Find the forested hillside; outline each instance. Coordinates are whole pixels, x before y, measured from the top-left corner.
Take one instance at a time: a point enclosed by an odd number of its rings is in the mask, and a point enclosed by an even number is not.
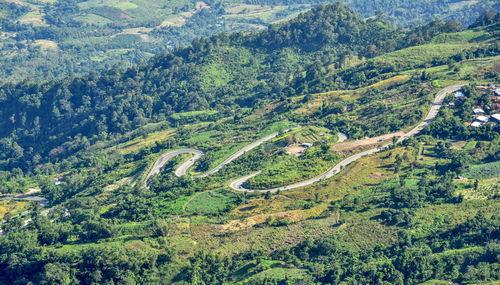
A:
[[[159,1],[137,0],[124,1],[110,0],[102,1],[94,0],[48,1],[28,0],[0,1],[0,79],[18,81],[30,76],[42,80],[73,74],[81,74],[91,71],[98,71],[116,64],[128,67],[145,60],[162,51],[189,45],[196,38],[207,37],[222,31],[265,29],[268,25],[297,15],[297,13],[309,10],[314,5],[324,2],[334,2],[327,0],[310,0],[290,1],[286,0],[258,1],[247,0],[173,1]],[[399,26],[417,25],[437,17],[447,20],[456,19],[467,25],[471,23],[485,10],[499,11],[498,2],[491,0],[469,1],[457,1],[453,0],[439,1],[365,1],[349,0],[345,3],[366,17],[384,17]]]
[[[500,280],[500,194],[500,124],[495,115],[500,114],[500,101],[495,93],[500,85],[500,25],[497,13],[484,13],[466,30],[458,21],[434,19],[406,30],[381,17],[366,18],[341,3],[323,5],[263,30],[219,34],[193,41],[190,46],[156,54],[149,61],[128,67],[114,66],[106,70],[45,81],[30,79],[1,85],[0,95],[0,284],[449,284],[486,284]]]
[[[156,56],[146,63],[126,69],[117,66],[101,73],[92,72],[84,76],[74,76],[42,83],[28,79],[18,83],[7,83],[0,90],[0,101],[3,107],[0,111],[1,144],[3,168],[20,167],[25,169],[38,163],[73,153],[99,140],[116,137],[149,123],[163,121],[174,113],[209,109],[217,111],[220,117],[237,108],[254,106],[259,100],[283,98],[315,92],[345,88],[336,81],[337,77],[347,83],[348,88],[367,86],[367,78],[375,76],[360,71],[334,72],[333,79],[324,81],[327,71],[346,65],[349,60],[369,58],[391,51],[427,42],[440,32],[454,32],[460,30],[460,25],[454,21],[444,22],[437,20],[408,31],[397,29],[385,20],[379,19],[366,20],[343,5],[334,4],[326,6],[322,5],[288,22],[272,25],[267,31],[248,33],[220,34],[211,38],[194,41],[192,46]],[[486,47],[486,53],[495,55],[498,46]]]

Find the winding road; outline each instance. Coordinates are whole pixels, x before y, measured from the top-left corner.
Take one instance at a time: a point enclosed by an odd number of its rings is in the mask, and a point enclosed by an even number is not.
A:
[[[166,153],[160,156],[154,163],[144,181],[144,186],[148,188],[147,182],[151,176],[158,174],[160,170],[165,164],[169,160],[174,157],[181,154],[188,153],[192,153],[196,155],[185,163],[180,166],[174,173],[178,176],[186,175],[186,171],[193,163],[204,155],[202,151],[195,149],[178,149]]]
[[[178,149],[166,153],[160,156],[154,163],[144,181],[144,186],[148,187],[147,183],[151,176],[153,176],[159,173],[160,169],[164,166],[167,161],[176,156],[185,153],[191,153],[196,155],[184,163],[177,168],[174,174],[179,177],[183,176],[187,174],[187,170],[198,160],[204,155],[203,151],[195,149]],[[214,168],[211,170],[203,174],[192,176],[198,178],[202,178],[214,174],[222,169],[223,167],[247,152],[257,147],[263,143],[274,138],[278,136],[279,132],[275,132],[250,144],[245,146],[233,154]],[[296,126],[283,131],[286,132],[300,128],[300,126]]]
[[[274,192],[288,190],[306,186],[328,179],[339,173],[344,168],[351,163],[365,156],[376,153],[392,144],[390,143],[385,145],[373,148],[353,155],[346,158],[337,164],[332,168],[326,172],[310,179],[285,186],[267,189],[247,189],[242,185],[251,178],[259,174],[260,172],[256,172],[232,181],[229,186],[236,191],[249,192]],[[178,149],[166,153],[159,157],[152,167],[144,181],[144,186],[147,187],[147,182],[150,177],[157,174],[165,163],[173,157],[183,153],[193,153],[195,156],[177,168],[175,172],[176,176],[182,176],[186,175],[188,169],[200,158],[205,154],[202,151],[194,149]],[[446,87],[438,92],[430,109],[426,117],[422,122],[399,138],[397,144],[408,138],[417,134],[431,122],[435,119],[440,109],[447,94],[457,91],[467,84],[457,84]],[[192,177],[201,178],[206,177],[215,173],[234,160],[242,155],[246,152],[251,150],[263,143],[277,136],[277,132],[258,140],[244,147],[236,152],[213,169],[203,174]],[[346,140],[347,136],[342,133],[338,133],[339,142]],[[284,131],[294,130],[300,127],[296,127]]]

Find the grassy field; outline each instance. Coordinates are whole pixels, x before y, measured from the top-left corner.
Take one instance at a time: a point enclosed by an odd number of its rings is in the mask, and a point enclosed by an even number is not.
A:
[[[261,260],[258,264],[255,262],[251,262],[247,264],[238,270],[231,276],[231,280],[237,284],[262,284],[266,282],[266,280],[282,280],[289,278],[297,281],[302,279],[307,276],[307,271],[303,269],[293,268],[287,267],[287,265],[282,263],[282,262],[270,260]]]
[[[187,213],[202,214],[217,214],[221,211],[223,211],[231,207],[238,198],[235,194],[225,191],[209,191],[196,196],[185,205],[185,210]]]
[[[331,167],[333,167],[338,160],[332,159],[324,160],[320,158],[316,159],[298,158],[292,155],[282,158],[274,163],[268,168],[262,171],[259,175],[255,176],[248,180],[244,186],[253,189],[265,189],[283,186],[308,179],[327,171]]]

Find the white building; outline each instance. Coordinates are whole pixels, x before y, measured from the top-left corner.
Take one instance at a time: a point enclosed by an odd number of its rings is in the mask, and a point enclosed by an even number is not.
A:
[[[476,117],[476,121],[478,121],[482,123],[485,123],[489,121],[489,118],[485,116],[481,115]]]
[[[484,110],[481,108],[474,108],[473,111],[474,115],[482,115],[486,114]]]
[[[500,123],[500,114],[495,114],[491,115],[491,117],[492,121],[496,121],[494,122]]]
[[[474,127],[480,127],[481,125],[481,123],[477,121],[475,121],[469,126]]]
[[[462,91],[458,91],[454,93],[455,100],[456,99],[462,99],[466,96],[465,95]]]

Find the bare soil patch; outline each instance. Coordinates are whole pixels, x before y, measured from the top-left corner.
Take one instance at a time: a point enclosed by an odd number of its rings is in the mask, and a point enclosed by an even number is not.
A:
[[[371,146],[369,147],[375,146],[378,144],[384,144],[392,141],[392,138],[396,136],[403,136],[406,132],[400,131],[394,133],[382,135],[380,136],[368,138],[363,139],[354,141],[349,141],[333,145],[331,148],[333,151],[342,152],[348,152],[361,147]]]
[[[306,149],[306,148],[296,144],[287,148],[287,152],[296,156],[300,156]]]

